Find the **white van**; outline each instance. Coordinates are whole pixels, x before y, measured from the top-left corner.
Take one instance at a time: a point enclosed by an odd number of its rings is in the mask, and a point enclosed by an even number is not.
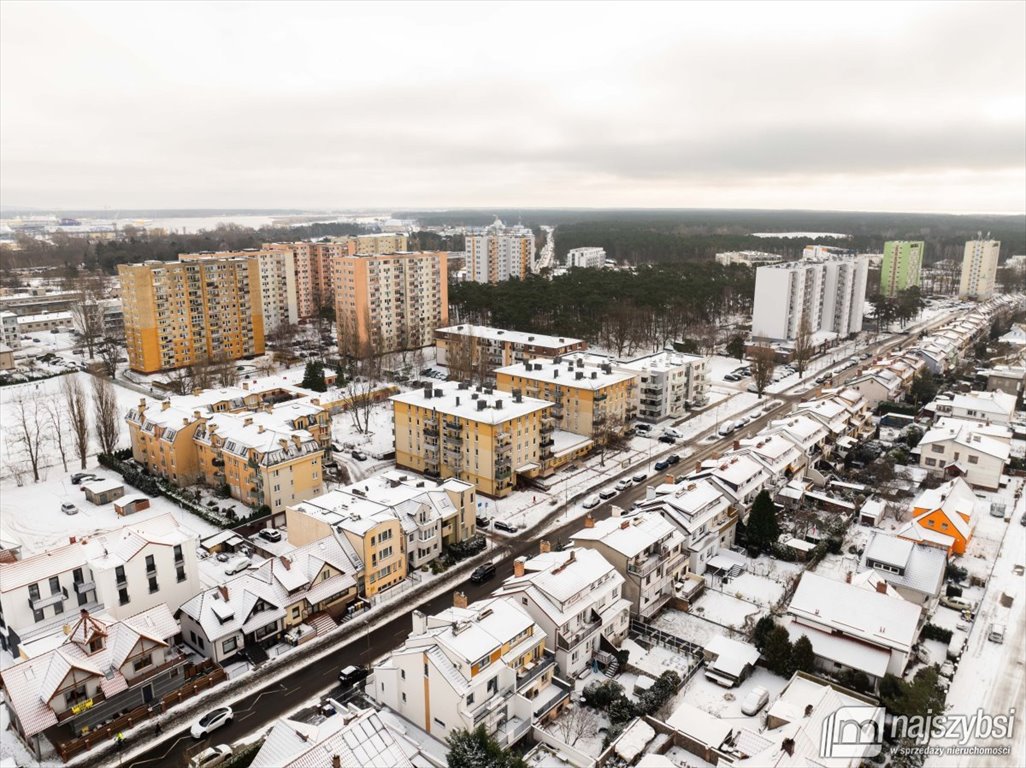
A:
[[[947,658],[953,660],[958,660],[964,649],[967,639],[966,633],[960,630],[953,631],[947,649]]]
[[[994,623],[990,625],[988,633],[988,640],[999,644],[1003,643],[1005,634],[1005,626],[1002,624]]]

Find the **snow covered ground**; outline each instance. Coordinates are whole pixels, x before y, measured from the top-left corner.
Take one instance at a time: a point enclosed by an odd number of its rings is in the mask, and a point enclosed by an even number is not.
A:
[[[656,628],[672,634],[680,638],[703,646],[714,637],[724,635],[730,636],[736,639],[746,639],[739,633],[733,633],[695,613],[690,613],[672,609],[668,609],[661,612],[651,624]]]
[[[684,687],[667,708],[670,712],[683,701],[695,707],[729,722],[732,727],[749,729],[757,732],[761,731],[764,725],[766,711],[788,683],[787,679],[776,675],[762,667],[756,667],[751,676],[735,688],[727,689],[707,679],[704,674],[696,674]],[[757,715],[750,717],[741,713],[741,705],[748,693],[758,685],[769,691],[769,704]]]

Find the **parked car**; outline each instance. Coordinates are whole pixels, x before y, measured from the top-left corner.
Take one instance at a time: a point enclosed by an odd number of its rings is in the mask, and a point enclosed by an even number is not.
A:
[[[735,427],[733,422],[726,422],[719,427],[718,434],[721,436],[726,436],[730,434],[734,431]]]
[[[632,480],[634,484],[639,484],[645,481],[648,475],[644,472],[640,472],[632,476]]]
[[[69,503],[62,503],[61,508],[62,512],[68,515],[73,515],[78,514],[79,510],[75,504]]]
[[[635,425],[635,431],[640,434],[647,434],[651,432],[652,426],[644,423],[639,424]]]
[[[953,663],[950,661],[944,661],[940,666],[939,673],[941,676],[949,679],[953,677],[955,669]]]
[[[667,469],[671,464],[665,459],[659,461],[654,464],[654,469],[657,471],[662,471]]]
[[[755,686],[748,694],[743,701],[741,705],[741,709],[742,713],[748,716],[754,716],[768,703],[769,695],[768,690],[761,686]]]
[[[79,472],[71,475],[71,482],[73,485],[77,485],[84,481],[89,481],[97,479],[95,475],[91,473],[83,472]]]
[[[482,515],[478,515],[476,518],[476,526],[479,528],[487,528],[491,523],[491,519],[486,516]]]
[[[233,712],[230,707],[224,706],[215,708],[198,719],[192,726],[190,730],[191,736],[195,739],[203,739],[215,730],[232,722],[233,716]]]
[[[476,568],[472,573],[469,580],[473,583],[478,584],[482,583],[494,577],[496,573],[496,566],[492,563],[486,563]]]
[[[367,460],[367,455],[363,452],[359,450],[353,450],[351,453],[352,458],[358,461],[363,461]]]
[[[1004,643],[1005,629],[1004,624],[994,623],[990,625],[987,637],[988,641],[994,642],[1000,644]]]
[[[229,561],[230,557],[229,553],[225,552],[221,552],[216,554],[215,558],[218,562],[225,563]]]
[[[282,532],[274,528],[265,528],[258,531],[258,536],[268,542],[280,542],[282,538]]]
[[[598,506],[602,502],[598,495],[590,495],[586,497],[582,503],[582,507],[585,509],[591,509]]]
[[[961,597],[955,596],[949,596],[945,595],[940,598],[941,605],[959,611],[974,611],[975,607],[972,602]]]
[[[659,436],[659,442],[670,444],[674,444],[678,441],[674,436],[666,434]]]
[[[614,488],[607,488],[599,491],[598,494],[599,498],[603,500],[608,500],[615,497],[619,492]]]
[[[340,671],[338,677],[340,685],[347,687],[359,682],[367,678],[369,674],[369,670],[359,666],[349,665]]]
[[[633,484],[632,479],[624,478],[616,483],[615,488],[617,492],[622,492],[631,487]]]
[[[508,533],[516,533],[516,528],[508,523],[501,521],[496,521],[493,525],[494,528]]]
[[[214,768],[224,763],[232,756],[233,752],[232,748],[226,744],[219,744],[205,749],[191,758],[189,764],[189,768]]]
[[[233,562],[231,562],[224,569],[225,574],[231,576],[242,572],[250,568],[252,564],[249,558],[242,557]]]
[[[727,373],[723,378],[727,381],[733,382],[737,382],[741,380],[741,377],[734,373]]]
[[[672,454],[666,458],[667,463],[671,466],[678,464],[681,460],[680,456],[676,454]]]

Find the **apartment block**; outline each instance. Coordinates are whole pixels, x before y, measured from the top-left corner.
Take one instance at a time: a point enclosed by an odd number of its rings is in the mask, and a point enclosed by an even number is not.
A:
[[[519,391],[532,398],[538,398],[552,403],[551,415],[558,420],[560,429],[604,442],[613,433],[622,433],[636,414],[637,373],[614,369],[611,362],[596,363],[579,353],[551,359],[536,359],[496,369],[496,388],[506,392]]]
[[[637,418],[642,421],[653,423],[670,418],[682,418],[691,408],[703,406],[707,402],[708,380],[708,357],[665,351],[620,364],[618,368],[638,376],[637,398],[638,402]]]
[[[521,332],[473,324],[464,324],[435,330],[436,363],[455,369],[461,368],[470,371],[480,371],[489,376],[494,375],[495,369],[523,362],[536,357],[553,358],[587,349],[587,342],[579,339]]]
[[[631,602],[631,614],[644,620],[654,617],[674,594],[674,584],[687,570],[688,554],[683,535],[672,523],[655,513],[641,512],[594,521],[589,514],[585,519],[585,527],[569,537],[574,546],[592,549],[600,553],[625,579],[623,594]]]
[[[252,654],[280,642],[285,634],[293,633],[294,638],[330,630],[337,626],[336,621],[357,598],[359,577],[364,565],[342,536],[331,536],[269,560],[220,586],[200,592],[181,606],[180,617],[183,641],[198,653],[219,663],[232,658],[244,651]]]
[[[986,299],[994,295],[996,274],[1001,245],[999,241],[978,239],[966,242],[964,252],[961,274],[959,297]]]
[[[166,514],[116,530],[81,538],[71,537],[67,544],[12,562],[0,562],[0,645],[16,658],[22,653],[22,648],[61,630],[80,610],[105,611],[116,619],[125,618],[162,604],[174,611],[200,589],[196,557],[197,535],[179,525],[172,515]]]
[[[446,384],[392,396],[396,458],[396,466],[435,477],[455,477],[475,485],[480,493],[496,497],[506,496],[512,491],[519,475],[533,477],[552,464],[556,422],[551,403],[522,395],[479,387],[472,389],[464,384]]]
[[[178,368],[217,358],[238,359],[262,354],[264,350],[264,333],[259,266],[255,260],[244,258],[218,258],[173,262],[150,261],[143,264],[121,264],[118,268],[124,314],[125,335],[130,367],[137,372],[150,373]]]
[[[413,473],[391,470],[286,508],[288,540],[292,545],[302,545],[340,531],[346,534],[355,548],[374,566],[381,559],[393,567],[395,562],[377,546],[384,542],[397,543],[392,534],[380,542],[378,527],[398,520],[402,534],[398,537],[398,550],[406,559],[406,569],[391,569],[366,585],[371,594],[384,586],[404,577],[408,570],[421,568],[441,556],[449,546],[470,538],[476,534],[476,489],[472,484],[453,478],[438,482]]]
[[[349,239],[350,255],[365,256],[386,255],[404,252],[408,251],[408,238],[406,234],[398,233],[371,233],[373,234],[358,235]]]
[[[227,486],[232,497],[254,507],[267,506],[274,512],[283,511],[286,506],[321,494],[324,490],[322,458],[330,438],[330,416],[317,402],[298,401],[261,405],[257,410],[215,411],[192,403],[193,397],[186,396],[162,401],[160,410],[151,408],[143,401],[126,415],[132,446],[133,458],[151,473],[166,478],[179,487],[186,487],[201,482],[212,488]]]
[[[804,320],[808,322],[810,332],[832,338],[842,338],[862,330],[867,271],[866,259],[855,256],[830,255],[759,267],[756,272],[756,284],[753,313],[752,336],[758,339],[785,341],[795,339]]]
[[[18,349],[21,345],[21,340],[18,327],[18,317],[15,312],[7,311],[0,311],[0,344],[4,344],[13,349]]]
[[[458,730],[473,730],[481,726],[506,749],[530,732],[533,725],[555,719],[568,705],[572,686],[555,676],[555,660],[546,646],[547,634],[518,603],[508,598],[485,599],[468,605],[462,592],[454,595],[455,606],[430,617],[415,609],[412,632],[402,644],[376,663],[366,685],[367,695],[441,741]]]
[[[528,228],[518,226],[507,228],[498,222],[479,234],[466,234],[465,239],[465,260],[467,280],[482,283],[498,283],[512,278],[524,279],[533,267],[535,252],[534,233]]]
[[[567,267],[582,268],[604,268],[606,259],[606,253],[604,249],[600,247],[582,247],[568,250],[565,263]]]
[[[921,284],[921,274],[925,245],[924,241],[887,241],[885,245],[881,268],[880,291],[884,296],[892,297],[903,291]]]
[[[261,302],[265,332],[269,332],[285,325],[294,325],[299,321],[295,258],[294,253],[286,249],[251,249],[239,251],[181,254],[179,258],[182,262],[238,258],[255,260],[258,268]]]
[[[715,256],[716,263],[726,266],[737,265],[741,265],[753,267],[777,263],[783,260],[783,257],[778,254],[754,251],[736,251],[717,253]]]
[[[276,253],[282,254],[286,260],[291,260],[295,275],[296,311],[300,319],[315,317],[322,308],[334,306],[334,288],[332,282],[332,259],[352,255],[348,242],[320,242],[316,243],[303,241],[290,243],[266,243],[262,245],[261,252]]]
[[[578,675],[590,665],[602,639],[617,649],[627,636],[629,627],[630,603],[622,594],[624,579],[598,551],[578,548],[555,552],[543,540],[540,554],[531,558],[521,557],[514,560],[514,574],[493,594],[498,597],[506,597],[519,602],[522,607],[546,633],[548,647],[554,650],[556,663],[560,674],[568,678]]]
[[[448,304],[447,254],[443,252],[404,252],[386,255],[344,256],[332,260],[332,277],[340,350],[347,354],[359,356],[367,351],[383,353],[429,346],[434,343],[434,329],[448,324]]]

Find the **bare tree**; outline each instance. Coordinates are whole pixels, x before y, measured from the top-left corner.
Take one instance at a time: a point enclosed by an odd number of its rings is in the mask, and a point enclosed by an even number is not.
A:
[[[766,388],[771,381],[775,368],[775,352],[771,347],[761,346],[753,349],[750,354],[753,381],[760,399],[761,399]]]
[[[446,364],[450,377],[458,381],[467,382],[471,381],[474,369],[475,339],[471,333],[448,341],[446,347]]]
[[[379,351],[382,347],[382,341],[378,335],[369,335],[366,339],[355,345],[357,354],[351,361],[351,375],[346,387],[346,392],[350,405],[350,412],[355,428],[362,433],[368,433],[370,415],[374,400],[373,394],[381,377],[381,356]]]
[[[213,360],[212,365],[213,378],[219,386],[224,387],[234,386],[238,380],[238,371],[234,360],[226,354],[217,354]]]
[[[171,370],[168,373],[165,379],[167,388],[172,394],[183,395],[191,393],[193,386],[193,381],[190,367]]]
[[[57,395],[53,395],[42,401],[50,428],[50,435],[57,449],[61,459],[63,469],[66,473],[68,469],[68,453],[71,448],[71,436],[66,434],[68,416],[64,400]]]
[[[598,720],[595,711],[590,708],[577,705],[565,710],[559,718],[555,721],[563,742],[572,747],[578,742],[580,738],[593,736],[598,733]]]
[[[103,312],[98,302],[103,297],[103,275],[84,273],[75,279],[74,287],[82,295],[70,308],[74,328],[79,334],[88,352],[89,358],[93,359],[96,346],[103,332]]]
[[[112,378],[116,377],[118,360],[121,355],[122,346],[116,338],[109,336],[104,336],[97,348],[97,352],[102,362],[104,371],[108,377]]]
[[[803,376],[805,371],[812,356],[814,348],[812,335],[809,321],[807,316],[803,315],[795,339],[793,347],[792,360],[798,372],[800,380]]]
[[[188,376],[190,384],[190,389],[207,389],[212,387],[216,377],[215,365],[208,358],[201,358],[188,367]]]
[[[61,388],[68,424],[76,453],[80,460],[81,469],[85,469],[89,446],[89,426],[85,391],[78,376],[73,374],[62,377]]]
[[[48,436],[46,430],[46,413],[38,398],[27,390],[21,390],[11,401],[11,409],[12,417],[6,427],[10,431],[12,444],[23,455],[31,468],[34,481],[39,483],[40,477],[39,472],[43,446],[47,443]]]
[[[111,454],[116,450],[120,432],[120,422],[114,385],[108,379],[101,377],[93,377],[93,388],[94,418],[97,434],[101,449],[105,453]]]

